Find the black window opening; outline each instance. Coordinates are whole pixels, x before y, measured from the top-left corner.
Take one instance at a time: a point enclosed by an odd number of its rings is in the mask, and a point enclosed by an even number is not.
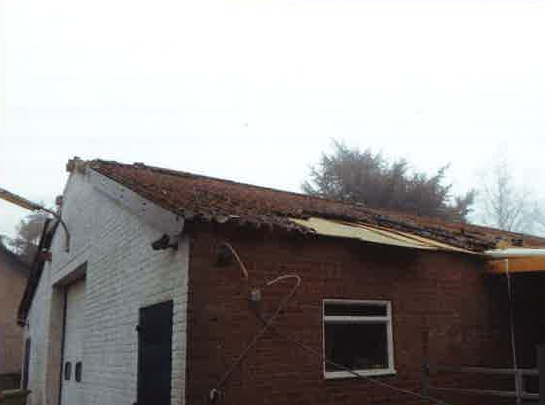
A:
[[[354,377],[347,369],[355,371],[365,376],[390,374],[395,372],[393,361],[393,341],[390,303],[385,301],[324,300],[324,364],[325,376],[329,378]]]
[[[71,372],[72,366],[70,362],[66,362],[64,366],[64,380],[70,380],[71,376]]]
[[[349,301],[345,303],[342,302],[326,303],[324,307],[324,316],[359,316],[364,317],[383,316],[387,316],[387,307],[383,304],[363,304],[356,302],[351,302]]]
[[[82,378],[82,362],[80,361],[75,364],[75,381],[77,382],[81,382]]]

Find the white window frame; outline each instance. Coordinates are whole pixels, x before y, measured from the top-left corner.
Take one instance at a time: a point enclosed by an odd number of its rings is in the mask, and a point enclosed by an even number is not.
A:
[[[380,369],[360,369],[352,371],[364,376],[377,376],[392,375],[396,374],[394,363],[393,335],[392,316],[391,301],[383,300],[362,300],[340,299],[324,299],[322,302],[322,317],[323,367],[324,377],[327,379],[350,378],[358,378],[353,374],[345,370],[333,371],[326,371],[326,367],[325,356],[326,356],[325,327],[326,323],[385,323],[387,328],[387,349],[388,367]],[[386,316],[339,316],[325,315],[325,309],[327,304],[360,305],[367,305],[384,306],[386,309]]]

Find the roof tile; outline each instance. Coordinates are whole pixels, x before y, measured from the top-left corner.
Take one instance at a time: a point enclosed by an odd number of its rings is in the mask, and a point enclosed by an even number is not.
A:
[[[439,219],[366,208],[361,204],[354,204],[301,194],[277,190],[225,180],[144,165],[140,163],[132,165],[100,160],[88,161],[89,167],[129,188],[135,192],[165,208],[184,216],[187,220],[213,220],[224,224],[227,220],[242,224],[254,223],[254,226],[266,224],[271,228],[279,228],[307,232],[309,230],[290,221],[289,217],[302,218],[313,216],[341,219],[360,222],[376,226],[408,232],[467,249],[478,251],[494,248],[499,240],[521,240],[524,247],[545,247],[545,239],[517,233],[500,231],[496,229],[457,222],[449,222]]]

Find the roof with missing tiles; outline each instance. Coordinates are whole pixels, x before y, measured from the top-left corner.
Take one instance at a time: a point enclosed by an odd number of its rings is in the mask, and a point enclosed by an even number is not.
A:
[[[67,169],[71,172],[77,165],[88,167],[132,190],[143,197],[192,221],[204,221],[231,222],[263,228],[308,232],[308,229],[289,219],[292,218],[307,218],[312,216],[361,223],[385,229],[409,233],[458,247],[478,252],[497,247],[499,242],[526,247],[545,247],[545,239],[518,233],[506,232],[491,228],[456,222],[448,222],[438,219],[370,209],[365,206],[251,185],[177,171],[148,166],[140,163],[130,164],[99,160],[86,162],[76,159],[68,162]]]

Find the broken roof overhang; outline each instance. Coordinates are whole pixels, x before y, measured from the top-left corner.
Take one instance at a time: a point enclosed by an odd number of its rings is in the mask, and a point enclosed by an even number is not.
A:
[[[424,250],[449,251],[474,254],[474,252],[456,247],[418,236],[402,232],[388,230],[359,223],[311,217],[307,219],[290,218],[290,220],[297,224],[313,231],[319,235],[333,237],[354,239],[366,242],[407,248]]]
[[[509,248],[505,249],[498,249],[486,251],[485,254],[488,259],[486,265],[486,272],[491,273],[500,274],[508,271],[513,273],[530,272],[538,272],[545,271],[545,249],[523,248]]]
[[[545,249],[531,248],[508,248],[504,249],[487,250],[485,253],[488,257],[497,259],[514,258],[536,257],[543,256],[545,257]]]
[[[432,218],[411,214],[372,209],[363,205],[251,185],[238,182],[145,165],[141,163],[129,164],[101,160],[85,161],[75,158],[67,163],[67,170],[71,172],[85,172],[88,168],[118,183],[167,210],[171,211],[191,222],[207,222],[214,221],[271,230],[292,231],[313,234],[311,230],[293,222],[289,218],[307,219],[311,217],[358,223],[400,234],[406,234],[431,240],[452,247],[480,254],[487,250],[496,248],[499,243],[505,242],[526,247],[545,247],[545,239],[461,222]]]

